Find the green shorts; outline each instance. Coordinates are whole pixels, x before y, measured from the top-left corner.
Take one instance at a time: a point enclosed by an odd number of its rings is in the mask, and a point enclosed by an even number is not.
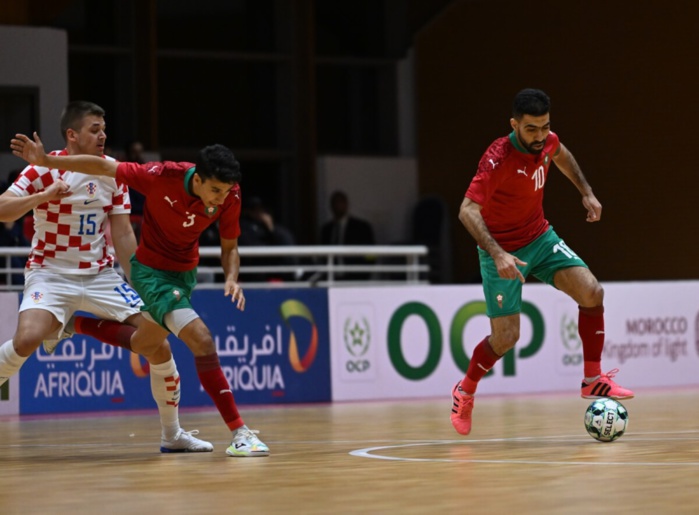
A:
[[[554,286],[554,274],[561,269],[578,266],[588,268],[584,261],[572,250],[565,243],[555,232],[551,226],[547,231],[529,244],[517,250],[510,253],[528,264],[519,268],[525,278],[532,275],[543,282]],[[488,316],[492,318],[515,314],[521,312],[522,284],[518,279],[504,279],[499,277],[494,261],[490,255],[479,247],[478,251]]]
[[[166,271],[154,269],[138,262],[134,254],[130,259],[131,265],[131,284],[139,294],[144,304],[140,310],[148,312],[157,323],[169,331],[163,320],[166,314],[177,309],[193,309],[191,302],[191,295],[196,283],[197,269],[181,272]]]

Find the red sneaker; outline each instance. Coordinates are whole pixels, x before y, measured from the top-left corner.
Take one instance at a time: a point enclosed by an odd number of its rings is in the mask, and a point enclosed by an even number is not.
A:
[[[474,404],[474,396],[463,392],[460,386],[461,380],[454,387],[452,391],[453,403],[452,412],[450,417],[452,425],[459,434],[468,435],[471,430],[471,415]]]
[[[634,397],[633,391],[621,387],[611,379],[619,372],[619,369],[614,369],[604,374],[601,374],[599,378],[588,385],[585,381],[582,382],[581,391],[581,397],[587,399],[607,398],[618,399],[629,399]]]

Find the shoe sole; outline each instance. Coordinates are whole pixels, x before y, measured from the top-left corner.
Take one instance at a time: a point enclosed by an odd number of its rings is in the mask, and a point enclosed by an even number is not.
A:
[[[160,450],[161,453],[189,453],[208,452],[212,452],[214,448],[208,449],[172,449],[164,447],[161,447]]]
[[[227,449],[226,453],[228,456],[235,457],[265,457],[270,455],[270,451],[260,451],[240,453],[228,451]]]
[[[598,399],[609,398],[615,400],[624,400],[631,399],[635,397],[635,395],[623,396],[605,396],[581,395],[581,398],[586,399]]]

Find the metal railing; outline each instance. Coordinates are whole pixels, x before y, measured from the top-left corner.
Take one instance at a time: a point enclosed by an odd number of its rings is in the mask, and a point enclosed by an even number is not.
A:
[[[428,252],[427,247],[418,245],[364,246],[319,246],[239,247],[241,258],[240,280],[245,288],[294,287],[311,287],[395,284],[426,284],[429,267],[425,262]],[[200,247],[201,262],[198,268],[199,279],[197,289],[221,289],[223,280],[219,247]],[[12,284],[13,277],[23,274],[24,268],[12,267],[11,257],[27,258],[30,247],[0,247],[0,291],[23,291],[22,283]],[[344,264],[342,260],[363,257],[366,262],[359,264]],[[278,260],[270,265],[269,260]]]

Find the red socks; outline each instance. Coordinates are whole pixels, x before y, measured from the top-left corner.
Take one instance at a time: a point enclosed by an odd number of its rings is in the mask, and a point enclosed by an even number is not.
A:
[[[579,307],[578,331],[582,341],[584,362],[584,376],[589,378],[597,376],[601,374],[601,357],[605,339],[604,324],[604,310],[603,305],[591,308]]]
[[[105,343],[123,348],[132,351],[130,342],[131,336],[136,330],[136,328],[124,323],[88,317],[76,316],[74,323],[76,333],[91,336]]]
[[[464,392],[471,395],[475,394],[478,382],[494,365],[499,360],[501,356],[497,355],[489,344],[489,335],[475,347],[465,378],[461,381],[461,387]]]
[[[213,400],[224,421],[230,430],[232,431],[244,425],[242,418],[237,410],[233,394],[220,366],[219,359],[217,353],[205,356],[195,356],[195,364],[200,381],[204,389]]]

